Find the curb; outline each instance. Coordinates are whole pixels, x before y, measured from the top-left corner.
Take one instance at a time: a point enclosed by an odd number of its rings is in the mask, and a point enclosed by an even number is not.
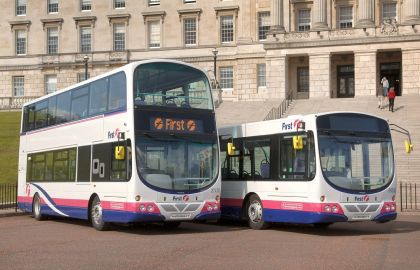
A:
[[[10,211],[0,211],[0,218],[6,217],[21,216],[29,214],[24,212],[23,212],[19,210],[16,212],[12,210]]]

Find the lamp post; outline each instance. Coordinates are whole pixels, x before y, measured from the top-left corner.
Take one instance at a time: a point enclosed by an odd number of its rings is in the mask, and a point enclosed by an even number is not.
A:
[[[84,79],[87,80],[88,78],[88,65],[89,57],[88,55],[84,55],[83,60],[85,67],[85,72]]]
[[[213,65],[214,76],[215,82],[217,81],[216,76],[216,64],[218,51],[217,48],[214,48],[213,51],[212,49],[213,57],[214,62],[213,60],[214,67]]]

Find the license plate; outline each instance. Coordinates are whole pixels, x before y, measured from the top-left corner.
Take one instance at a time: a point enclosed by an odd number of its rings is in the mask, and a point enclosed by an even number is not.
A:
[[[352,220],[369,220],[371,219],[371,215],[369,214],[355,214],[354,216],[353,214]]]
[[[172,219],[189,219],[191,216],[191,214],[173,214],[169,217]]]

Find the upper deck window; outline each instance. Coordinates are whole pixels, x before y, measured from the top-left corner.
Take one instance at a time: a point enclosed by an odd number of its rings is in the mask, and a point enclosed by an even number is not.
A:
[[[203,109],[213,109],[211,94],[211,89],[206,75],[201,71],[189,66],[174,63],[162,62],[142,64],[136,68],[134,75],[134,102],[136,106],[147,105],[152,105],[157,106],[190,108]]]

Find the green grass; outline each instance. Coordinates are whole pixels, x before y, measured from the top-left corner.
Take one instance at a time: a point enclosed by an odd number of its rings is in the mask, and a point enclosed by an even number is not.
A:
[[[20,128],[20,124],[21,112],[0,112],[0,179],[0,184],[9,183],[17,183],[18,165],[19,136]]]

